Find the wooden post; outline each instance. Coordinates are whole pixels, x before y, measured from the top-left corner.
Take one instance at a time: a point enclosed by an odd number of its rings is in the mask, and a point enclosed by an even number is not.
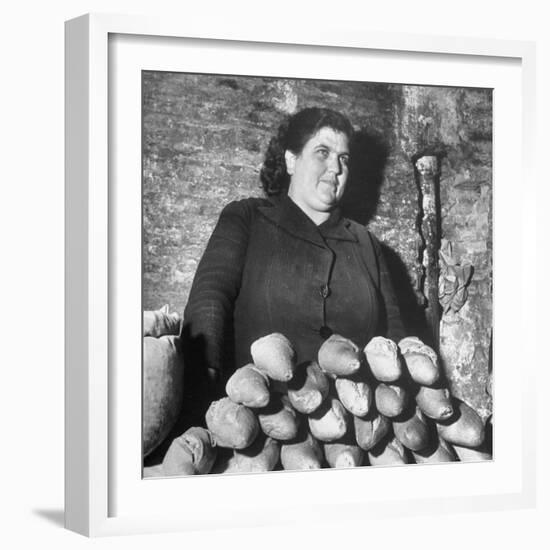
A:
[[[438,255],[441,241],[440,226],[439,177],[440,173],[439,160],[438,156],[432,155],[426,155],[418,158],[415,163],[415,169],[419,195],[420,212],[418,217],[419,245],[419,269],[423,275],[418,281],[418,289],[425,298],[427,319],[435,348],[439,349],[439,326],[441,314],[438,291],[439,283],[439,259]]]

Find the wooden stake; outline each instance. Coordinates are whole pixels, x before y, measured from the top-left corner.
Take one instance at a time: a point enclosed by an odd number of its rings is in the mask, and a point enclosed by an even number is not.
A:
[[[440,229],[439,194],[439,158],[434,155],[425,155],[417,159],[415,163],[421,210],[418,220],[418,229],[420,237],[419,246],[419,263],[418,267],[423,275],[417,282],[420,291],[427,301],[426,311],[434,346],[439,348],[439,338],[440,308],[438,292],[439,280],[439,261],[438,254],[441,240]]]

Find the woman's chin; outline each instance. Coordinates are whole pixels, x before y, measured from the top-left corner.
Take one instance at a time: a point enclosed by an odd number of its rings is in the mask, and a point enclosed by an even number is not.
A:
[[[335,195],[326,195],[322,197],[320,201],[322,205],[321,207],[323,212],[329,212],[333,210],[338,204],[339,200],[337,196]]]

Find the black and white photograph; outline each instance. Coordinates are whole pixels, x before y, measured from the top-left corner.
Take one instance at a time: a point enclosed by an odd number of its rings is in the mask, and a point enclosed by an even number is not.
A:
[[[142,442],[143,478],[215,474],[228,474],[489,461],[493,459],[493,89],[486,88],[157,71],[142,71]]]
[[[545,290],[550,196],[547,161],[550,139],[550,40],[544,3],[528,0],[510,10],[494,0],[446,5],[434,0],[379,2],[300,2],[285,0],[266,5],[250,0],[195,2],[115,0],[9,3],[3,15],[2,151],[3,318],[3,547],[86,550],[97,548],[236,550],[347,550],[361,547],[460,550],[544,547],[550,514],[550,409],[545,399],[550,380],[546,347],[550,298]]]

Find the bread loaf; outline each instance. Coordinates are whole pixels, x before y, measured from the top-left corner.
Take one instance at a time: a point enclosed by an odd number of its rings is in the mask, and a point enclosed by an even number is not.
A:
[[[445,420],[451,417],[453,413],[453,409],[450,392],[447,388],[434,388],[426,386],[420,386],[415,398],[419,407],[426,416],[435,420]]]
[[[409,374],[414,381],[421,385],[430,386],[436,383],[439,379],[440,375],[437,356],[433,350],[419,339],[415,337],[406,337],[399,342],[399,347],[405,361]]]
[[[437,428],[441,437],[453,445],[471,448],[476,448],[483,444],[485,436],[485,427],[483,421],[474,409],[458,398],[453,398],[453,405],[454,413],[449,419],[437,423]]]
[[[251,355],[255,366],[270,378],[274,380],[285,382],[291,379],[294,373],[296,366],[296,353],[290,341],[283,335],[279,333],[273,333],[258,339],[251,344]]]
[[[239,473],[262,472],[272,471],[276,466],[279,460],[280,452],[280,443],[271,438],[260,435],[247,449],[235,450],[233,455],[228,461],[222,473]]]
[[[371,407],[372,399],[372,391],[370,387],[366,382],[349,378],[337,378],[335,381],[335,386],[338,397],[344,407],[351,413],[356,416],[362,417],[366,415]]]
[[[418,407],[407,412],[400,417],[393,420],[392,424],[395,437],[407,448],[413,451],[418,451],[429,446],[430,442],[430,430],[426,421]]]
[[[379,336],[371,339],[364,349],[365,354],[372,373],[377,380],[384,382],[393,382],[399,379],[402,373],[402,368],[397,346],[392,340]]]
[[[373,466],[394,465],[407,464],[408,460],[405,449],[401,443],[397,438],[393,437],[382,441],[374,448],[368,452],[368,458],[371,465]]]
[[[308,470],[321,468],[323,456],[322,450],[319,444],[307,430],[303,430],[298,438],[290,442],[285,442],[281,444],[281,452],[280,456],[282,465],[285,470]]]
[[[430,443],[427,448],[412,452],[416,463],[429,463],[433,464],[438,463],[443,463],[456,461],[457,457],[452,447],[446,441],[439,437],[435,437]]]
[[[400,415],[404,410],[408,402],[408,395],[404,388],[395,384],[389,384],[381,383],[376,387],[375,394],[375,401],[377,410],[383,415],[389,417],[394,417]]]
[[[328,379],[315,361],[298,365],[294,377],[287,384],[288,395],[291,405],[298,411],[305,414],[309,414],[317,409],[328,395],[329,387]]]
[[[270,399],[269,382],[267,376],[254,367],[254,365],[246,365],[236,370],[226,383],[226,391],[227,395],[233,402],[242,404],[248,407],[257,408],[264,407],[268,404]]]
[[[181,435],[173,440],[164,457],[162,464],[164,475],[168,476],[205,474],[210,472],[216,458],[216,451],[210,433],[205,429],[201,427],[191,427]]]
[[[326,460],[331,468],[347,468],[361,466],[364,458],[364,451],[356,444],[340,442],[334,442],[332,443],[324,443],[323,447]]]
[[[357,443],[363,450],[369,450],[378,444],[389,432],[391,428],[391,422],[384,416],[373,410],[371,410],[367,416],[363,418],[357,417],[353,417],[355,435]]]
[[[346,418],[347,414],[342,404],[335,398],[329,397],[319,408],[310,415],[308,419],[310,431],[315,438],[325,442],[330,442],[339,439],[344,436],[347,430],[347,425]]]
[[[482,446],[478,448],[470,448],[462,446],[456,445],[452,446],[458,457],[461,462],[478,462],[483,461],[492,460],[492,453],[487,450]]]
[[[242,449],[248,447],[254,440],[258,434],[259,430],[259,425],[256,417],[252,411],[243,405],[237,404],[226,397],[216,401],[212,402],[206,413],[205,417],[206,423],[216,445],[236,449]]]
[[[318,364],[324,372],[333,377],[338,376],[349,376],[358,371],[361,366],[363,358],[359,349],[352,341],[337,334],[334,334],[324,341],[319,350],[318,355]]]
[[[262,409],[258,410],[258,420],[263,433],[272,438],[278,440],[289,440],[294,438],[297,434],[299,422],[299,418],[295,410],[293,409],[287,396],[273,395],[271,401],[268,406]]]

